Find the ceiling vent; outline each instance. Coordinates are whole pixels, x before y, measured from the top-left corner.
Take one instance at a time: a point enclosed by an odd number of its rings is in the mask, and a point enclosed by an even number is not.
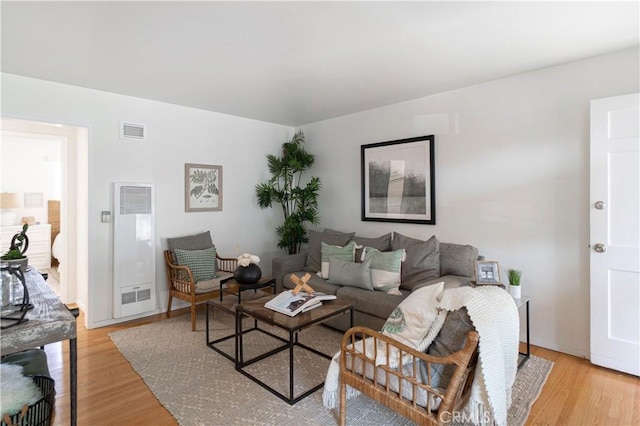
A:
[[[124,139],[136,139],[141,140],[145,138],[145,126],[142,124],[125,123],[121,123],[120,130],[120,137]]]

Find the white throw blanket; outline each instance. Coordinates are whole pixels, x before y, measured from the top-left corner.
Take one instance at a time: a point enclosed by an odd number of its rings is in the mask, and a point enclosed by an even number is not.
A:
[[[491,423],[501,426],[507,424],[507,411],[511,403],[511,390],[517,371],[519,332],[519,319],[517,307],[508,292],[496,286],[484,286],[475,288],[463,287],[448,290],[442,293],[442,299],[438,306],[442,309],[452,311],[465,307],[474,326],[480,337],[479,346],[479,357],[469,402],[463,410],[463,414],[468,414],[475,424],[485,423],[486,414],[491,415]]]
[[[480,337],[479,348],[479,357],[469,402],[462,413],[476,424],[485,423],[488,415],[492,423],[500,426],[506,425],[507,410],[511,403],[511,390],[517,370],[519,331],[519,319],[516,305],[510,295],[501,288],[489,286],[475,288],[465,287],[446,290],[442,293],[438,307],[444,311],[453,311],[465,307]],[[333,357],[328,370],[323,395],[323,402],[326,408],[336,408],[339,383],[339,373],[340,351]],[[437,333],[442,326],[442,321],[434,321],[428,334]],[[360,393],[347,386],[347,399]]]

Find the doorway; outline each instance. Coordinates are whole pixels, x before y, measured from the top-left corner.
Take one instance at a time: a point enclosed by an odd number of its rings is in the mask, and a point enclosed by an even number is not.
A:
[[[50,263],[41,263],[51,276],[52,287],[65,304],[76,303],[85,313],[88,306],[88,234],[87,230],[88,194],[88,129],[83,127],[3,117],[2,122],[2,141],[0,145],[0,159],[2,166],[0,191],[17,194],[19,199],[36,201],[29,204],[23,204],[15,210],[18,225],[24,218],[51,233],[48,250]]]

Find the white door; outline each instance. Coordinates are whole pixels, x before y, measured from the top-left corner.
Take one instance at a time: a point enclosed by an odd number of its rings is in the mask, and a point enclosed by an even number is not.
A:
[[[640,376],[640,153],[639,149],[640,121],[640,93],[596,100],[591,103],[590,249],[591,363]]]

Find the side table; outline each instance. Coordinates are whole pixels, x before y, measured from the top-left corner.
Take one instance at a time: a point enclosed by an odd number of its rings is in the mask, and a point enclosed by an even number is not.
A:
[[[529,316],[529,306],[530,298],[527,296],[521,296],[521,298],[514,300],[518,309],[519,309],[525,306],[526,310],[526,318],[525,316],[526,324],[526,353],[519,352],[519,359],[518,368],[522,367],[522,366],[530,357],[530,339]]]
[[[239,304],[242,303],[242,292],[252,290],[256,291],[264,288],[271,287],[272,294],[275,294],[276,290],[276,278],[262,278],[257,282],[252,284],[248,284],[238,283],[235,279],[231,278],[231,279],[220,282],[220,293],[219,300],[222,301],[224,293],[234,295],[238,297],[237,303]],[[229,285],[231,284],[237,288],[237,293],[234,293],[229,290]]]

